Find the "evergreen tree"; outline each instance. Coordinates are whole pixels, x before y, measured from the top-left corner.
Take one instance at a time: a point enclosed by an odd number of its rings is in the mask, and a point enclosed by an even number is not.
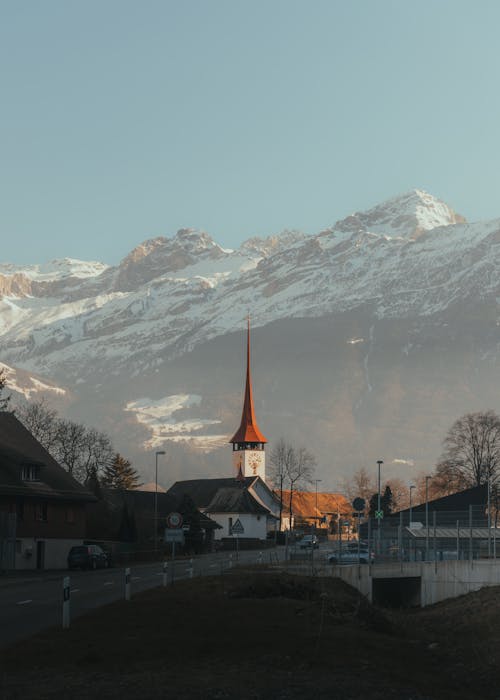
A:
[[[384,492],[380,496],[380,509],[383,513],[384,517],[391,515],[393,508],[393,496],[392,491],[388,483],[385,487]],[[374,493],[370,498],[369,503],[369,517],[375,517],[375,514],[378,509],[378,493]]]
[[[381,496],[381,509],[384,513],[384,517],[391,516],[393,509],[393,496],[392,491],[388,483],[385,488],[384,492]]]
[[[118,453],[116,453],[111,463],[105,467],[101,481],[102,485],[109,488],[131,490],[138,488],[141,484],[139,475],[136,469],[132,467],[130,461],[123,457]]]

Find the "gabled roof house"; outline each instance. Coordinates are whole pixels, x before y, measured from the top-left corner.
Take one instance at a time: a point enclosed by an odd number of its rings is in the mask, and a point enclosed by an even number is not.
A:
[[[74,545],[81,544],[86,534],[86,504],[95,500],[94,496],[68,473],[47,451],[12,413],[0,411],[0,564],[3,569],[48,569],[65,568],[68,551]]]

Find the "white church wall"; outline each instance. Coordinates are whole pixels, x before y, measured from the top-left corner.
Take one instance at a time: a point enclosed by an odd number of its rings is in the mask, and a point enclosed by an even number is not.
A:
[[[242,538],[253,538],[265,540],[267,536],[267,516],[264,514],[260,515],[232,513],[209,513],[211,517],[223,527],[215,532],[215,539],[218,540],[229,537],[236,537],[236,534],[231,534],[230,528],[239,520],[243,528],[243,533],[237,535]]]

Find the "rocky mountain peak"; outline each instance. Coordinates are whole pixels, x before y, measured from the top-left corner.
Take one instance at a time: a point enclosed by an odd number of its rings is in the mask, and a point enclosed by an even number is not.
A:
[[[334,230],[345,232],[367,232],[378,233],[392,237],[400,237],[414,239],[426,231],[439,227],[466,222],[465,218],[452,210],[445,202],[422,190],[416,189],[390,199],[364,212],[357,212],[335,224]]]
[[[172,238],[162,237],[146,240],[135,248],[120,264],[115,283],[115,290],[126,291],[134,288],[157,277],[170,273],[178,272],[196,263],[201,259],[217,259],[227,256],[226,252],[205,232],[186,228],[178,231]]]

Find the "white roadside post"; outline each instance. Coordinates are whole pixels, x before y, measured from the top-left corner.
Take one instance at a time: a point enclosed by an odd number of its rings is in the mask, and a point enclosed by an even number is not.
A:
[[[193,559],[191,557],[190,561],[189,572],[189,578],[192,579],[194,575]]]
[[[227,568],[232,569],[232,554],[229,554],[229,567]]]
[[[63,629],[68,629],[70,626],[70,577],[63,577],[63,606],[62,625]]]
[[[258,560],[258,564],[261,565],[263,561],[263,554],[261,550],[259,553]]]
[[[164,561],[163,564],[163,570],[162,579],[163,587],[166,587],[167,585],[167,580],[168,566],[166,561]]]
[[[126,568],[125,571],[125,600],[129,601],[131,598],[131,577],[130,568]]]

